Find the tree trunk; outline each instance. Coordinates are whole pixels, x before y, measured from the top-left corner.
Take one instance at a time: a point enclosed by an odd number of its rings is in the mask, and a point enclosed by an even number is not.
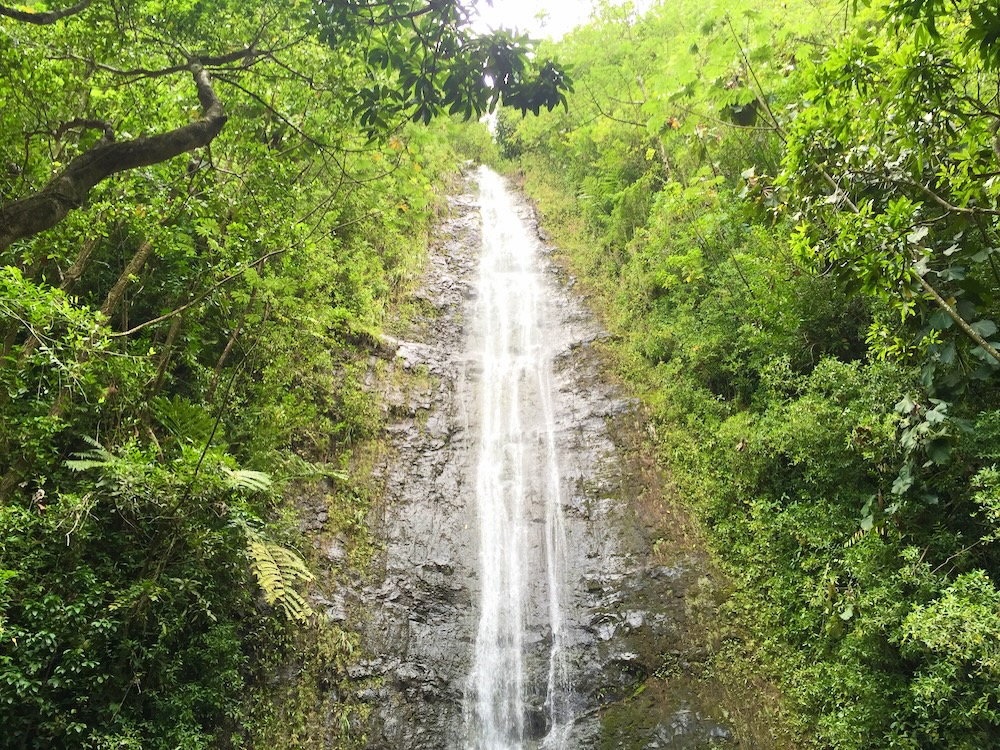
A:
[[[142,242],[110,291],[100,310],[105,319],[109,319],[123,298],[127,287],[132,276],[138,275],[152,252],[153,245],[151,240],[147,239]]]
[[[71,265],[63,274],[59,288],[63,291],[68,291],[81,277],[89,262],[90,256],[100,240],[99,235],[86,239],[77,257]]]

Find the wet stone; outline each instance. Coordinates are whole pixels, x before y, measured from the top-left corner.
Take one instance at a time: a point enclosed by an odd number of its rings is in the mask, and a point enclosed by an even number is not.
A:
[[[364,649],[375,658],[350,668],[350,679],[386,678],[380,688],[359,687],[372,709],[367,731],[369,750],[469,750],[466,701],[477,631],[481,585],[491,571],[481,571],[475,487],[480,435],[478,384],[485,374],[472,327],[480,297],[477,285],[482,241],[475,187],[470,182],[468,192],[449,200],[449,219],[439,228],[415,302],[421,312],[409,330],[381,342],[386,373],[377,385],[390,421],[386,434],[393,448],[375,470],[385,481],[388,493],[377,513],[381,551],[373,569],[384,571],[381,580],[357,590]],[[631,552],[643,535],[625,509],[628,495],[622,459],[609,431],[609,422],[635,411],[636,405],[602,377],[595,343],[606,336],[571,290],[573,280],[557,270],[545,247],[540,247],[539,279],[543,287],[543,340],[553,353],[552,404],[566,542],[563,576],[564,648],[572,691],[566,700],[576,718],[557,747],[567,750],[596,750],[602,746],[601,702],[627,694],[657,668],[676,635],[676,620],[685,604],[671,595],[689,575],[684,568],[636,566]],[[550,728],[545,700],[545,677],[552,640],[545,597],[540,593],[546,571],[525,569],[527,618],[523,658],[532,671],[526,689],[523,750],[538,750]],[[642,737],[647,747],[674,747],[679,737],[703,743],[728,730],[701,718],[700,708],[692,704]],[[536,513],[525,534],[532,550],[542,545],[543,516]],[[537,233],[537,219],[526,202],[517,200],[513,210]],[[325,553],[334,560],[342,553],[332,546]],[[308,522],[321,523],[317,512]]]

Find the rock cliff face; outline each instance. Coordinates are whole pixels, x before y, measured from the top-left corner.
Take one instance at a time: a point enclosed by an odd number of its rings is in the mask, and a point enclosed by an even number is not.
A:
[[[358,678],[381,677],[381,686],[365,696],[373,708],[368,734],[371,750],[468,750],[466,699],[477,625],[480,579],[475,491],[478,446],[479,364],[474,326],[481,225],[473,177],[466,193],[450,200],[450,217],[441,227],[415,304],[421,312],[401,339],[388,342],[395,355],[376,385],[384,400],[394,452],[382,467],[388,494],[375,522],[376,533],[383,543],[374,580],[358,597],[366,651],[375,656],[353,668]],[[630,507],[630,497],[639,491],[619,437],[638,425],[634,405],[603,375],[597,349],[604,334],[573,293],[571,280],[562,275],[539,245],[545,304],[540,312],[553,355],[555,437],[559,458],[567,556],[564,572],[565,645],[572,681],[575,722],[565,748],[702,747],[727,738],[727,730],[702,716],[703,711],[683,694],[659,702],[656,718],[628,716],[628,746],[613,738],[620,728],[602,726],[603,708],[633,694],[643,681],[671,660],[688,658],[679,639],[686,618],[684,600],[699,575],[696,562],[680,559],[669,565],[651,562],[645,530]],[[526,748],[538,746],[547,729],[544,710],[548,627],[531,613],[546,606],[531,593],[526,609],[527,685]],[[524,202],[514,202],[510,220],[535,224],[533,212]],[[525,580],[541,585],[545,572],[528,567]],[[528,543],[541,545],[541,530]]]

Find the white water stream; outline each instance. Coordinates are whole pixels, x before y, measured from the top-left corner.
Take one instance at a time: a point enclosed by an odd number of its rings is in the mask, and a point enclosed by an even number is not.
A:
[[[604,334],[574,293],[572,281],[557,274],[536,236],[529,207],[494,174],[485,170],[479,173],[479,199],[468,191],[452,197],[416,301],[419,310],[379,386],[395,451],[387,453],[380,534],[385,546],[376,563],[382,575],[338,601],[339,585],[321,602],[331,618],[356,603],[364,618],[366,659],[347,669],[360,688],[357,697],[371,706],[368,750],[588,750],[611,746],[706,747],[729,735],[686,690],[658,701],[631,702],[635,722],[604,723],[600,708],[634,693],[636,680],[658,668],[660,653],[681,653],[685,591],[699,592],[704,570],[696,557],[667,566],[648,558],[648,531],[622,501],[647,490],[639,486],[649,477],[614,440],[639,427],[640,417],[603,374],[599,342]],[[345,553],[339,543],[326,540],[322,552],[338,566]],[[326,712],[335,717],[343,694],[332,691]],[[317,517],[326,499],[317,498]]]
[[[543,325],[545,304],[538,247],[499,176],[483,167],[480,173],[480,201],[483,244],[478,287],[479,301],[473,326],[481,343],[480,432],[476,483],[481,591],[472,670],[466,692],[466,720],[469,744],[476,750],[519,750],[539,747],[564,750],[572,723],[564,639],[563,576],[566,547],[553,414],[552,353]],[[541,649],[547,658],[537,658]]]

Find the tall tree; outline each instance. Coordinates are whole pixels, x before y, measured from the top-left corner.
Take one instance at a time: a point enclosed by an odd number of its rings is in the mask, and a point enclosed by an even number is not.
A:
[[[357,1],[304,4],[288,9],[266,2],[238,8],[229,3],[189,3],[166,15],[156,4],[85,1],[59,10],[36,12],[0,6],[0,15],[31,26],[80,24],[86,31],[27,37],[12,30],[6,44],[27,44],[46,62],[62,61],[79,86],[61,121],[53,121],[57,106],[39,125],[57,154],[66,135],[78,133],[77,152],[67,163],[50,166],[53,176],[42,184],[22,182],[14,194],[25,193],[0,205],[0,252],[18,239],[49,229],[86,200],[94,186],[114,174],[157,164],[210,145],[228,119],[212,78],[215,73],[237,90],[247,75],[283,73],[298,78],[303,86],[314,86],[313,74],[289,64],[286,54],[305,38],[316,35],[336,51],[327,64],[358,66],[352,86],[360,121],[371,133],[392,131],[403,118],[426,122],[445,110],[471,117],[503,101],[526,112],[563,104],[570,79],[554,62],[530,63],[531,45],[527,38],[499,30],[483,37],[470,31],[470,9],[460,0],[421,2],[417,0]],[[161,112],[142,111],[143,128],[162,132],[119,140],[113,124],[82,88],[98,75],[118,86],[130,87],[137,82],[191,76],[201,113],[191,124],[161,123]],[[95,131],[102,134],[97,143],[87,143],[84,134]],[[104,44],[88,44],[100,35]]]

